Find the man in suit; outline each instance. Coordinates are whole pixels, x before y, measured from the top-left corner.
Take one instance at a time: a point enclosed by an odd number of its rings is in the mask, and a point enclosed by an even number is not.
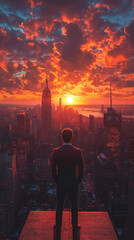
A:
[[[57,185],[56,188],[56,200],[57,204],[56,211],[56,225],[54,226],[56,234],[56,240],[60,240],[61,227],[62,223],[62,212],[65,198],[66,194],[68,194],[71,205],[72,219],[73,235],[73,239],[75,240],[77,239],[78,223],[78,217],[77,200],[78,184],[80,184],[82,180],[83,176],[83,159],[82,155],[81,150],[73,146],[71,142],[72,142],[73,131],[69,128],[65,128],[62,132],[63,145],[57,148],[53,149],[52,155],[51,158],[51,164],[52,176]],[[78,166],[78,176],[76,176],[76,166]]]

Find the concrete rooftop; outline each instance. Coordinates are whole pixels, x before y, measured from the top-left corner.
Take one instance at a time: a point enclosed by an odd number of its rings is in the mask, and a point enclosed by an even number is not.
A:
[[[81,227],[81,235],[80,239],[83,240],[117,240],[117,238],[111,222],[107,212],[79,212],[79,224]],[[53,240],[53,226],[55,223],[55,211],[31,211],[27,219],[20,236],[19,240]],[[71,216],[69,211],[64,211],[63,214],[63,219],[61,236],[61,240],[72,240],[72,239]]]

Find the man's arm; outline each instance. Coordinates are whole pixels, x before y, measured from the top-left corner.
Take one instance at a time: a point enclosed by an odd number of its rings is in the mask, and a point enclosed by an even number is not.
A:
[[[83,178],[83,156],[81,150],[79,154],[78,166],[79,170],[78,179],[78,184],[81,183],[81,182]]]
[[[56,165],[56,160],[55,151],[53,150],[51,157],[51,167],[52,177],[57,184],[57,178]]]

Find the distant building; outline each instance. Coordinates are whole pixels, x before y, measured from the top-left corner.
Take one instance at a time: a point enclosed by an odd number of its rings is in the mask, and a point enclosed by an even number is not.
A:
[[[33,135],[35,139],[37,139],[38,131],[38,121],[37,116],[33,116],[32,121],[32,137]]]
[[[52,121],[51,116],[51,94],[50,90],[48,86],[48,81],[46,76],[46,86],[43,91],[42,96],[42,128],[45,130],[51,129],[51,119]]]
[[[104,127],[106,128],[110,128],[114,127],[118,128],[119,131],[121,128],[121,122],[122,118],[121,117],[121,113],[116,113],[116,111],[112,108],[111,107],[107,109],[107,113],[104,113]]]
[[[59,106],[61,109],[62,105],[62,98],[59,98]]]
[[[89,131],[92,132],[94,131],[94,116],[93,115],[89,115]]]
[[[15,224],[15,217],[17,205],[16,202],[17,185],[16,176],[16,155],[11,153],[10,149],[5,152],[4,153],[0,153],[0,239],[9,239],[10,236],[14,228]]]
[[[9,125],[9,134],[11,140],[12,130],[12,126],[10,122]]]
[[[55,116],[54,119],[55,117],[54,122],[56,120],[55,124],[53,125],[56,127],[60,129],[62,128],[63,116],[62,100],[62,98],[59,98],[59,106],[58,104],[57,109],[55,112],[53,109],[53,116]]]
[[[127,198],[126,199],[123,195],[121,196],[114,196],[113,192],[110,192],[109,195],[108,204],[108,208],[109,214],[111,218],[113,224],[116,229],[116,231],[119,236],[123,235],[123,231],[126,220],[127,212],[127,204],[128,206],[127,201],[128,203]]]
[[[17,116],[17,129],[18,133],[23,134],[25,134],[25,114],[23,111],[22,113],[18,113]]]
[[[125,237],[126,237],[125,239],[133,240],[134,238],[134,223],[133,225],[134,221],[134,137],[132,137],[130,141],[130,151],[129,168],[129,186],[128,203],[128,209],[127,220],[125,230]]]
[[[99,112],[104,113],[104,105],[102,103],[101,107],[101,111]]]
[[[27,176],[27,160],[28,144],[28,140],[26,140],[20,137],[18,137],[12,140],[12,151],[16,156],[16,161],[17,175],[20,181],[21,182],[26,180]]]
[[[113,186],[115,186],[114,195],[116,191],[117,194],[121,194],[123,186],[122,171],[122,165],[123,163],[121,161],[121,119],[122,121],[121,113],[116,113],[116,111],[112,108],[108,108],[107,113],[104,113],[104,125],[105,145],[104,149],[106,150],[104,152],[111,162],[111,163],[115,165],[116,173],[117,174],[115,183],[115,173],[111,173],[113,177]]]
[[[87,141],[88,145],[88,150],[89,152],[93,152],[94,148],[94,133],[93,132],[89,132],[88,135]]]
[[[79,114],[79,130],[82,131],[83,127],[83,118],[82,114]]]
[[[104,127],[107,128],[114,128],[112,127],[118,128],[119,132],[121,128],[121,122],[122,118],[121,117],[121,113],[115,113],[117,112],[113,109],[112,104],[112,96],[111,83],[111,79],[110,81],[110,106],[107,110],[107,113],[104,113]]]
[[[30,134],[30,119],[28,115],[28,114],[27,112],[25,120],[26,124],[26,130],[25,128],[26,132],[26,135],[29,136]]]
[[[115,165],[108,159],[104,153],[100,153],[97,157],[94,163],[95,164],[94,168],[95,174],[95,186],[96,192],[98,196],[104,205],[107,206],[108,200],[108,196],[110,191],[114,191],[114,184],[116,184],[116,174],[117,176]],[[115,182],[113,184],[113,177],[115,178]]]

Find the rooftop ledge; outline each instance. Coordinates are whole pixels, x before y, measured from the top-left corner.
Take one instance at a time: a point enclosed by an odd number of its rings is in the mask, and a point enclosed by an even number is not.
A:
[[[80,239],[83,240],[117,240],[117,237],[107,212],[79,212],[79,224],[81,227],[81,234]],[[19,240],[53,240],[53,226],[55,223],[55,211],[31,211],[27,219],[20,236]],[[72,240],[72,234],[71,217],[71,213],[68,211],[64,211],[63,214],[63,219],[61,235],[61,239],[68,240]]]

